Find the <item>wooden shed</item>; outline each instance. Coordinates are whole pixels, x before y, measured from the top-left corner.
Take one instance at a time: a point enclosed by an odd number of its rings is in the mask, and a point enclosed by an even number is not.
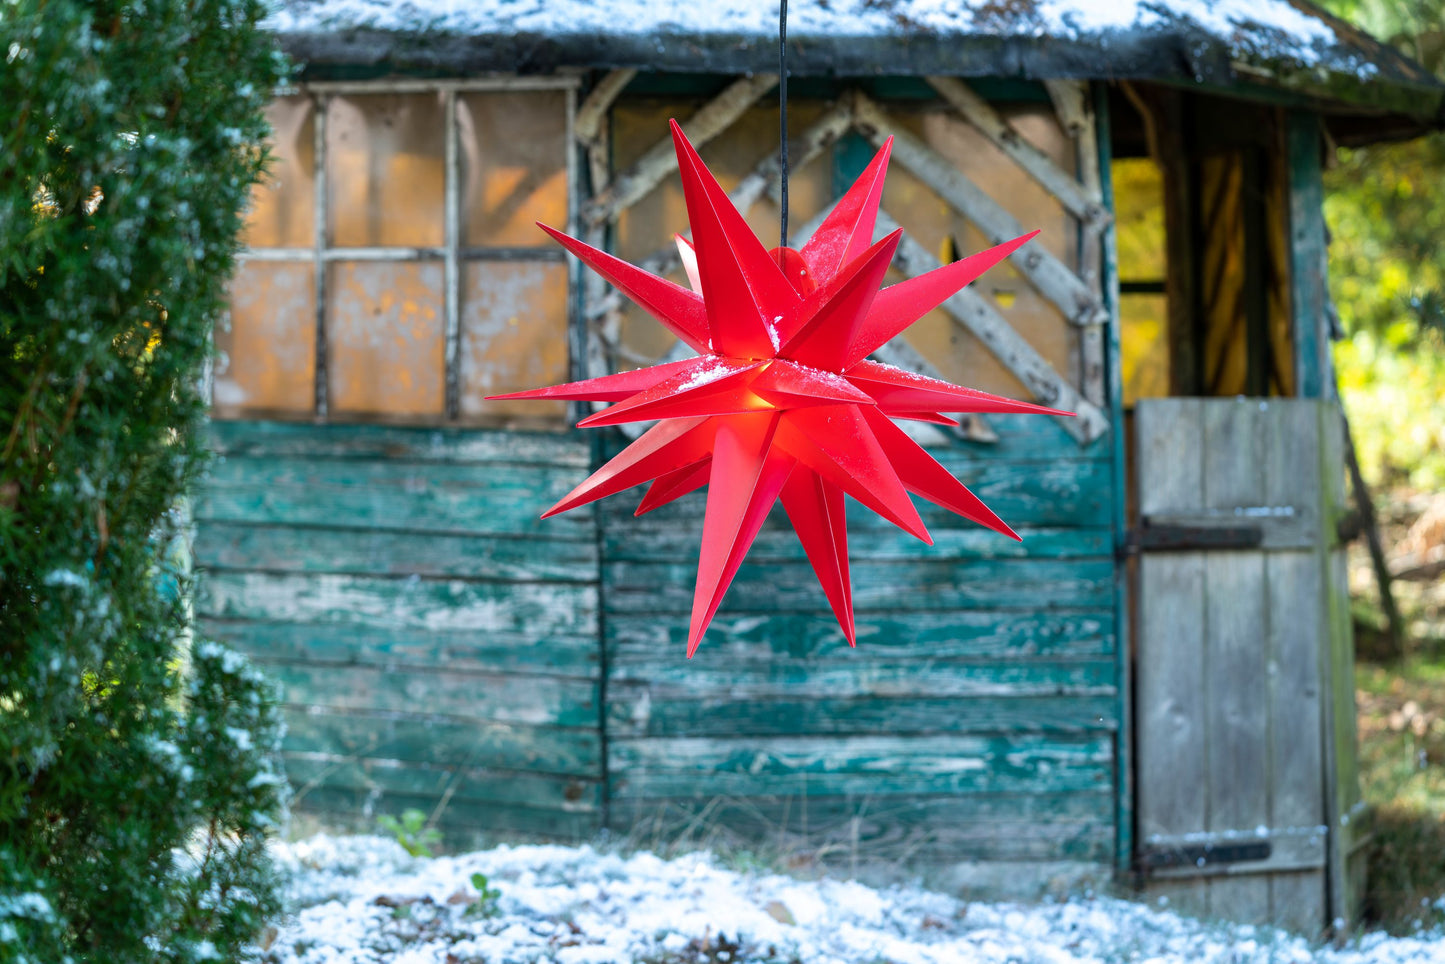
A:
[[[213,374],[215,469],[196,507],[202,626],[247,651],[283,684],[290,722],[285,751],[299,809],[352,825],[419,806],[454,836],[587,838],[604,829],[648,843],[727,839],[850,872],[890,867],[943,885],[1017,894],[1119,878],[1206,914],[1278,921],[1315,932],[1355,911],[1363,817],[1355,771],[1352,651],[1340,539],[1343,444],[1330,367],[1321,168],[1334,144],[1411,136],[1437,125],[1443,89],[1419,66],[1303,2],[930,4],[913,0],[800,0],[790,9],[790,212],[797,245],[890,133],[896,139],[879,228],[905,227],[895,281],[1035,227],[1041,237],[880,351],[881,360],[1079,413],[1077,418],[975,416],[918,437],[1024,536],[1021,544],[920,505],[937,544],[928,548],[865,512],[849,517],[859,647],[847,647],[793,535],[779,519],[765,527],[695,659],[684,660],[701,497],[635,520],[626,496],[542,522],[540,513],[626,441],[617,430],[578,432],[561,403],[485,401],[487,395],[644,365],[686,350],[534,229],[540,219],[659,272],[682,277],[670,236],[687,221],[665,121],[675,116],[762,238],[778,230],[777,4],[664,5],[627,0],[401,5],[288,0],[270,24],[303,71],[274,102],[274,177],[256,199]]]

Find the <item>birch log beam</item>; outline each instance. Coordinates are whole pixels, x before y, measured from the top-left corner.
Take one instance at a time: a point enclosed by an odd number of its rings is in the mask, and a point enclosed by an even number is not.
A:
[[[948,77],[927,77],[927,81],[950,106],[1053,196],[1090,231],[1097,231],[1110,221],[1110,217],[1097,191],[1091,193],[1070,173],[1060,168],[1049,156],[1029,142],[985,100],[959,79]]]
[[[894,138],[893,156],[978,228],[996,245],[1026,232],[1017,220],[983,191],[966,178],[947,158],[891,121],[876,103],[860,93],[855,100],[855,123],[863,134],[876,144],[881,144],[890,132]],[[1038,244],[1019,248],[1010,258],[1044,297],[1056,305],[1070,322],[1077,325],[1101,324],[1107,321],[1108,313],[1100,298],[1065,265]]]
[[[625,172],[621,174],[603,191],[593,197],[583,211],[583,222],[589,224],[601,224],[616,217],[617,213],[639,200],[676,169],[677,163],[670,134],[655,144]],[[728,127],[760,98],[777,84],[777,74],[760,74],[736,81],[682,124],[683,131],[695,147],[701,147]]]
[[[851,103],[845,101],[837,104],[811,125],[790,146],[790,168],[797,171],[816,158],[848,130],[852,120]],[[765,194],[776,198],[781,178],[778,155],[776,149],[765,156],[728,196],[741,215],[746,217],[753,205]],[[669,243],[637,264],[641,268],[658,275],[665,275],[679,266],[680,260],[675,243]],[[598,307],[616,308],[622,305],[622,295],[614,289]],[[811,230],[805,235],[795,235],[792,240],[793,246],[798,249],[811,234]],[[812,230],[822,221],[820,214]],[[690,230],[682,234],[690,237]]]
[[[1080,179],[1089,197],[1102,199],[1102,181],[1095,118],[1090,99],[1090,88],[1087,82],[1059,79],[1044,81],[1061,124],[1074,141]],[[1099,326],[1088,326],[1080,332],[1080,363],[1079,382],[1083,395],[1095,405],[1104,406],[1107,398],[1104,351],[1104,330]],[[1103,234],[1113,230],[1112,219],[1099,231],[1081,231],[1079,258],[1081,279],[1103,300]],[[1117,308],[1117,298],[1109,302]]]
[[[1102,411],[1087,400],[1070,384],[980,296],[968,287],[944,301],[943,306],[955,321],[979,339],[1007,370],[1014,374],[1037,401],[1043,404],[1075,412],[1076,416],[1059,419],[1061,425],[1082,445],[1091,442],[1109,430],[1108,420]],[[894,257],[894,264],[911,278],[941,267],[940,263],[917,242],[904,234]],[[878,228],[885,232],[896,230],[897,224],[886,212],[879,210]]]
[[[636,75],[636,69],[618,69],[608,74],[592,89],[579,107],[574,122],[574,135],[587,153],[592,194],[605,190],[610,177],[610,161],[608,154],[609,127],[608,112],[617,98]]]

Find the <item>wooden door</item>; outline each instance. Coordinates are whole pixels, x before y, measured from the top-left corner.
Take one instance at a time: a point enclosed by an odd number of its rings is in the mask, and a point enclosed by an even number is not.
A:
[[[1276,923],[1314,934],[1335,919],[1351,919],[1356,890],[1346,869],[1357,821],[1358,782],[1354,765],[1352,655],[1343,572],[1332,531],[1338,508],[1338,415],[1335,407],[1314,400],[1178,399],[1140,401],[1136,415],[1139,505],[1136,661],[1137,863],[1148,894],[1169,897],[1182,910],[1215,917]]]

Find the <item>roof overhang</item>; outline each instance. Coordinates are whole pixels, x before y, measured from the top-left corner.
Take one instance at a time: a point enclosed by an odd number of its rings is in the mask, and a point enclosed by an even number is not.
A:
[[[1351,141],[1408,136],[1442,126],[1445,86],[1419,64],[1338,19],[1296,0],[1187,0],[1166,5],[1145,0],[1026,0],[1005,4],[942,4],[934,0],[791,0],[789,15],[789,66],[792,76],[857,77],[943,74],[964,77],[1126,79],[1178,84],[1308,106],[1341,118]],[[442,0],[282,0],[268,22],[286,50],[314,76],[358,68],[463,75],[627,68],[667,72],[749,73],[777,71],[777,0],[664,5],[651,0],[481,0],[465,8]]]

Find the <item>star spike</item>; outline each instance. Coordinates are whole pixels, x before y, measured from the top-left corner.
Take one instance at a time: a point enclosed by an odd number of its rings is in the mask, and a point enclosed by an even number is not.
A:
[[[709,350],[707,310],[701,295],[635,266],[539,222],[537,226],[611,283],[656,319],[681,340],[700,354]]]
[[[711,465],[710,457],[699,462],[673,471],[654,480],[649,487],[633,516],[641,516],[673,501],[707,484],[709,480]]]
[[[926,542],[931,540],[912,500],[915,495],[1015,539],[1018,535],[894,423],[899,418],[954,425],[942,412],[1070,413],[965,388],[867,360],[867,354],[1033,237],[1016,239],[901,284],[880,290],[899,235],[871,243],[891,144],[885,146],[800,253],[789,248],[764,249],[675,124],[673,134],[694,240],[676,239],[691,291],[549,229],[550,233],[703,356],[504,397],[608,401],[612,407],[582,420],[584,427],[656,419],[655,424],[550,509],[547,516],[650,482],[636,512],[641,515],[707,485],[702,544],[688,635],[688,655],[693,656],[773,503],[781,500],[844,636],[856,643],[844,504],[844,493]]]
[[[781,501],[845,637],[851,646],[857,646],[847,547],[847,533],[843,490],[825,480],[815,472],[801,465],[796,467],[780,491]]]
[[[719,422],[711,419],[698,418],[660,422],[641,435],[619,454],[577,486],[567,495],[542,515],[544,519],[653,479],[710,456]]]
[[[853,336],[844,354],[843,364],[845,368],[878,348],[983,274],[1040,232],[1035,231],[879,291],[867,320]]]
[[[816,277],[831,277],[860,255],[871,245],[893,140],[890,135],[862,174],[837,203],[801,250],[802,257]]]
[[[719,423],[713,458],[714,483],[709,487],[687,652],[691,659],[745,556],[796,461],[785,451],[772,445],[781,416],[773,413],[758,413]]]
[[[522,399],[550,399],[604,401],[608,402],[624,400],[654,387],[674,375],[693,370],[698,367],[699,358],[695,357],[644,368],[556,386],[492,396],[490,398],[499,400]]]
[[[775,353],[765,324],[772,319],[761,309],[764,304],[792,307],[800,297],[702,162],[676,121],[671,123],[698,264],[698,271],[713,344],[720,353],[739,358],[766,358]]]

